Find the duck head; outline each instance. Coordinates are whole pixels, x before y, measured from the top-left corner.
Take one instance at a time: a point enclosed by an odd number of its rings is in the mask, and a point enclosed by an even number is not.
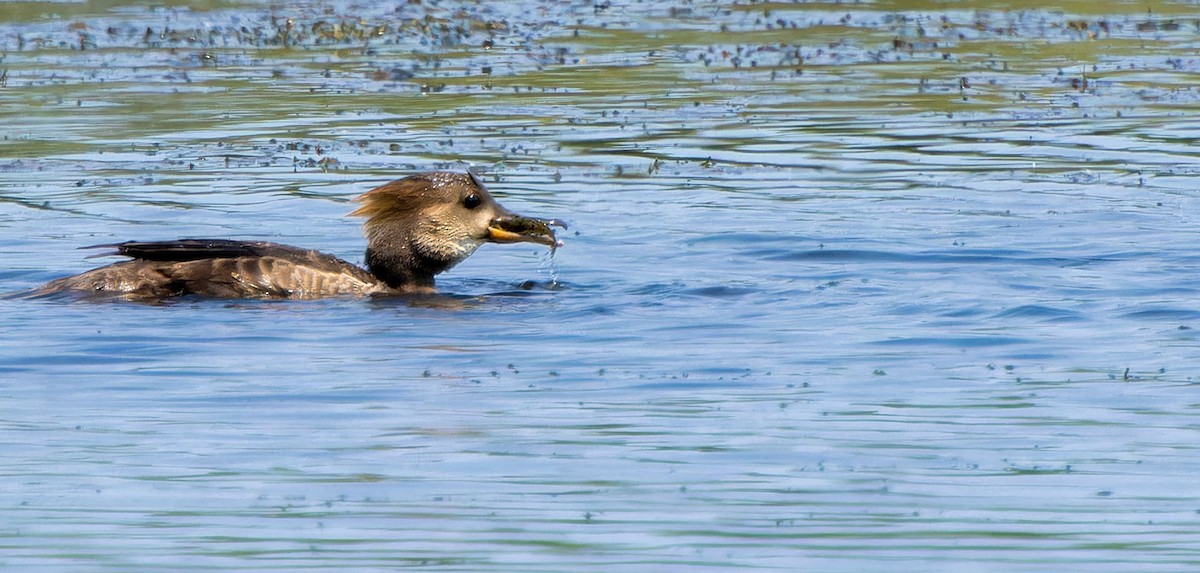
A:
[[[362,205],[350,215],[367,217],[364,227],[367,238],[366,262],[369,271],[392,288],[408,292],[433,291],[433,276],[447,270],[470,255],[485,242],[507,243],[530,242],[555,247],[560,245],[551,226],[566,227],[561,221],[535,219],[515,214],[498,204],[475,175],[470,173],[431,172],[414,175],[382,185],[355,198]]]

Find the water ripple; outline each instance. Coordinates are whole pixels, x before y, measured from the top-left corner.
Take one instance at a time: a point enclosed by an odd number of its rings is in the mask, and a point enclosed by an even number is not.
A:
[[[75,247],[134,238],[248,236],[319,248],[361,262],[363,243],[358,223],[344,216],[357,193],[413,170],[475,168],[508,207],[571,219],[573,232],[549,264],[540,250],[491,244],[440,278],[441,297],[290,302],[181,300],[159,305],[0,296],[0,410],[4,567],[13,570],[126,571],[204,570],[700,571],[1191,570],[1195,544],[1197,333],[1196,118],[1194,2],[1080,3],[1006,10],[979,1],[950,4],[636,2],[518,3],[259,3],[236,0],[182,3],[8,3],[0,15],[0,224],[3,292],[19,291],[90,266]]]

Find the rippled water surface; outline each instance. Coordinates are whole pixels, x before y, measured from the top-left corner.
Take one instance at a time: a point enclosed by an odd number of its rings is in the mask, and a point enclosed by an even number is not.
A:
[[[1200,27],[1194,2],[645,3],[267,3],[237,1],[0,4],[0,254],[0,334],[0,568],[16,571],[314,570],[367,571],[1065,571],[1194,570],[1200,563],[1200,295],[1196,181],[1200,181]],[[290,242],[361,262],[362,238],[348,200],[376,184],[420,170],[475,168],[508,208],[572,224],[554,256],[535,246],[490,245],[439,279],[439,298],[292,302],[179,299],[160,305],[21,298],[19,292],[101,263],[76,247],[132,239],[227,237]]]

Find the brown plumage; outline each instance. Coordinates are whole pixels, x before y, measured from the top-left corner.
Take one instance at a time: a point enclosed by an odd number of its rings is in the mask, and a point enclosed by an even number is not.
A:
[[[359,296],[434,292],[434,276],[464,259],[485,242],[534,242],[555,248],[559,244],[550,225],[566,226],[556,220],[539,220],[516,215],[499,205],[474,175],[445,172],[417,174],[380,186],[356,198],[362,205],[350,215],[366,217],[366,269],[317,251],[268,242],[213,239],[186,239],[158,242],[129,242],[97,246],[111,248],[129,260],[49,282],[37,290],[35,294],[66,292],[113,293],[136,299],[158,299],[189,294],[227,298],[315,298],[331,296]]]

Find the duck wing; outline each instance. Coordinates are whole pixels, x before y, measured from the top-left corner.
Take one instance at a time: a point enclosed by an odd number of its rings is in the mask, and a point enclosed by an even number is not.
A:
[[[48,283],[43,289],[48,293],[65,290],[126,293],[146,298],[159,298],[189,294],[229,298],[247,297],[302,298],[343,295],[365,295],[386,291],[386,286],[365,270],[335,256],[308,249],[262,241],[245,241],[221,239],[180,239],[167,241],[132,241],[84,248],[107,248],[112,250],[94,256],[124,256],[132,259]]]

